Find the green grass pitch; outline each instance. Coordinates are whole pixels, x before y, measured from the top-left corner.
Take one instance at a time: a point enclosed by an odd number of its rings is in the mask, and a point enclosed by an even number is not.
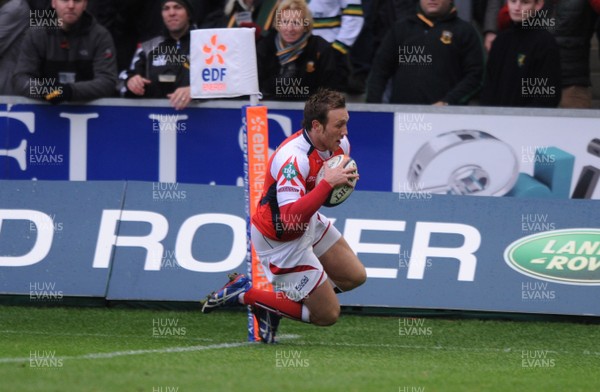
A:
[[[524,322],[460,319],[441,319],[343,315],[335,326],[323,328],[283,319],[280,330],[281,342],[275,345],[246,342],[246,314],[241,311],[218,311],[205,315],[198,312],[107,308],[39,307],[0,306],[0,391],[61,391],[129,391],[138,392],[235,391],[388,391],[392,392],[445,391],[600,391],[600,325],[559,322]]]

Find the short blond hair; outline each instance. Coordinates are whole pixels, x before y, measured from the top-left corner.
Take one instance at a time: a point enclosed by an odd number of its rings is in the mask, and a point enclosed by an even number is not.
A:
[[[311,33],[313,28],[314,20],[311,12],[305,0],[283,0],[279,5],[276,11],[275,21],[275,25],[278,30],[281,25],[281,16],[283,11],[290,10],[298,10],[302,12],[305,26],[307,32]]]

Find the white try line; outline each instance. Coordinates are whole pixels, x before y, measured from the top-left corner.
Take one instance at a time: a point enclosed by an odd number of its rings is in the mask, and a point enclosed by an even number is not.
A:
[[[189,340],[210,342],[214,340],[210,338],[203,338],[191,337],[183,335],[122,335],[112,334],[90,333],[66,333],[54,332],[38,331],[16,330],[0,330],[0,334],[38,335],[51,336],[83,337],[111,337],[122,338],[153,339],[159,339],[163,338]]]
[[[187,352],[195,352],[208,350],[234,348],[258,344],[263,344],[259,342],[239,342],[237,343],[225,343],[203,346],[202,345],[182,347],[175,347],[156,349],[131,350],[101,353],[93,353],[74,356],[65,356],[53,358],[51,359],[62,360],[75,360],[98,359],[110,359],[118,357],[139,355],[154,354],[182,353]],[[27,362],[32,359],[29,357],[17,357],[15,358],[0,358],[0,363],[16,363]],[[298,335],[281,335],[280,340],[291,339],[295,339],[301,337]]]
[[[75,360],[98,359],[110,359],[118,357],[129,356],[152,354],[180,353],[187,352],[193,352],[217,349],[222,349],[246,346],[254,343],[248,342],[242,342],[238,343],[226,343],[203,346],[174,347],[159,349],[133,350],[120,351],[103,353],[93,353],[81,355],[56,357],[57,360]],[[30,357],[23,357],[19,358],[0,358],[0,363],[17,363],[30,361]]]
[[[410,349],[419,350],[455,351],[472,352],[485,352],[508,353],[521,353],[527,351],[537,351],[533,348],[514,348],[510,347],[506,348],[494,348],[488,347],[480,348],[474,347],[470,348],[466,347],[438,346],[397,345],[393,344],[345,343],[317,342],[295,342],[296,345],[313,346],[340,347],[353,347],[376,348]],[[587,350],[583,350],[580,352],[574,352],[563,350],[559,351],[553,350],[536,349],[539,351],[556,354],[600,356],[600,352]]]

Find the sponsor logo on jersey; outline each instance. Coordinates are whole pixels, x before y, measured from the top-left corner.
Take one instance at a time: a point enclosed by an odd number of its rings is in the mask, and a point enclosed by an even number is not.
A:
[[[278,188],[277,192],[293,192],[297,193],[301,191],[300,190],[294,187],[288,186],[285,186]]]
[[[282,173],[285,179],[289,181],[295,178],[298,174],[296,169],[293,163],[291,162],[282,168]]]

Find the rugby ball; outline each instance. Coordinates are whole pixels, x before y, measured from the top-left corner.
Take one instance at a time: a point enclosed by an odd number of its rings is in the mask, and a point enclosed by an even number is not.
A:
[[[357,178],[351,180],[351,185],[341,185],[337,186],[331,191],[323,205],[327,207],[333,207],[338,205],[345,201],[351,194],[356,186]],[[331,168],[338,167],[347,155],[337,155],[324,162],[324,165],[327,164]],[[324,167],[323,165],[317,175],[316,185],[324,178]],[[351,158],[346,164],[345,167],[352,167],[356,170],[353,172],[357,172],[357,163]]]

